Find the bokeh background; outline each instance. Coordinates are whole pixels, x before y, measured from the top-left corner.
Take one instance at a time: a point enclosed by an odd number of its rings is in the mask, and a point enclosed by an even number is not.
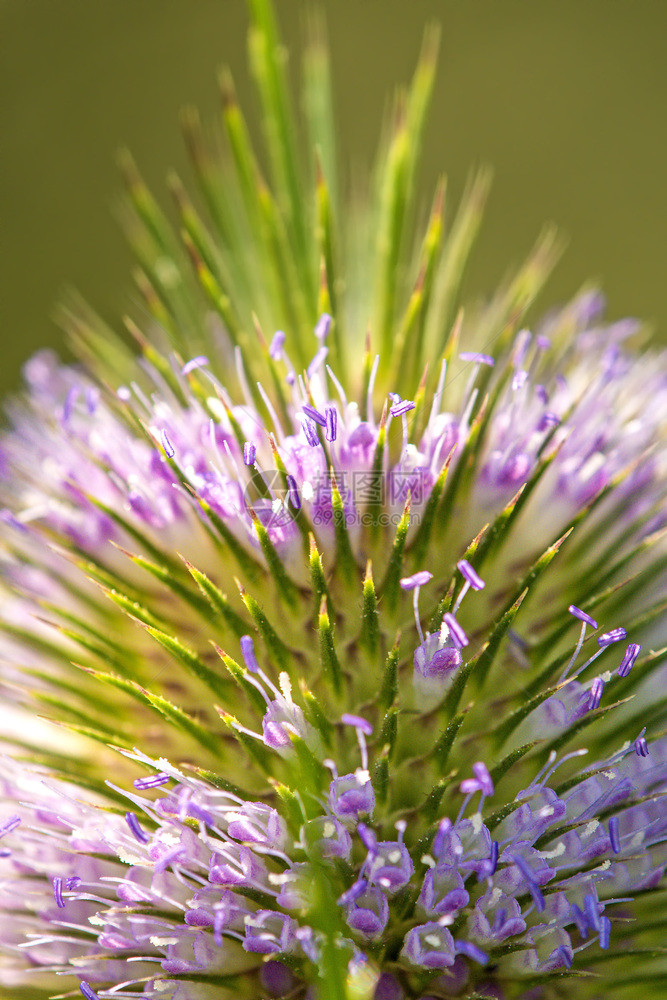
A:
[[[370,165],[388,92],[412,73],[425,23],[435,18],[443,24],[442,58],[425,150],[424,199],[428,199],[438,171],[446,168],[453,197],[461,193],[470,165],[489,162],[496,170],[490,206],[467,283],[472,294],[489,287],[526,252],[546,219],[556,221],[570,244],[543,300],[546,306],[573,293],[587,277],[599,280],[608,294],[610,315],[639,315],[653,324],[656,338],[667,342],[667,199],[665,192],[667,145],[667,2],[659,0],[320,0],[328,23],[340,139],[345,158],[360,173]],[[0,102],[2,106],[0,319],[2,343],[0,391],[17,387],[21,362],[39,346],[64,340],[50,318],[61,290],[71,284],[110,320],[131,308],[130,256],[113,216],[120,188],[114,157],[119,146],[129,146],[151,186],[168,205],[164,179],[169,166],[188,176],[178,122],[179,109],[194,102],[212,120],[217,108],[216,68],[230,64],[244,105],[252,117],[254,100],[245,65],[247,15],[241,0],[0,0]],[[297,70],[307,4],[297,0],[276,0],[284,35]]]

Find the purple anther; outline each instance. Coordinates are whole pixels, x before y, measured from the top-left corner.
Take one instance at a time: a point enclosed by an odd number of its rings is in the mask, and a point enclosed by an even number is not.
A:
[[[332,322],[332,318],[328,313],[323,313],[318,320],[314,330],[315,335],[322,343],[326,339],[330,331]]]
[[[476,762],[473,767],[474,778],[464,779],[460,785],[460,790],[465,794],[472,794],[480,790],[484,796],[493,794],[494,786],[486,766],[483,762]]]
[[[312,420],[320,426],[325,427],[326,425],[326,417],[322,414],[314,407],[309,404],[303,404],[302,409],[305,414]]]
[[[245,665],[250,672],[255,673],[259,672],[260,668],[255,655],[254,644],[252,637],[248,635],[245,635],[240,638],[240,646]]]
[[[452,828],[452,824],[450,819],[446,817],[439,822],[438,830],[434,838],[433,845],[433,851],[437,858],[442,851],[445,844],[448,840]]]
[[[528,890],[538,911],[542,912],[545,908],[545,902],[544,897],[535,879],[532,871],[524,859],[519,855],[513,855],[513,860],[523,876],[526,882]]]
[[[408,400],[401,400],[393,405],[390,409],[390,414],[394,417],[402,416],[415,408],[415,402]]]
[[[275,332],[269,347],[269,355],[273,361],[280,361],[282,357],[283,347],[286,339],[286,335],[281,329]]]
[[[599,942],[600,948],[605,949],[609,948],[611,929],[611,922],[609,918],[604,916],[600,919],[599,938]]]
[[[567,968],[571,968],[573,962],[573,958],[571,950],[562,945],[555,950],[556,954],[560,955],[563,963]]]
[[[588,934],[588,923],[581,909],[575,904],[571,904],[571,915],[577,926],[580,936],[585,939]]]
[[[618,674],[621,678],[627,676],[630,672],[636,660],[641,648],[640,644],[634,643],[630,643],[627,647],[620,665],[618,669]]]
[[[83,981],[79,984],[80,991],[87,1000],[99,1000],[98,994],[94,992],[87,982]]]
[[[307,374],[309,378],[312,378],[313,376],[325,362],[328,354],[328,348],[324,347],[321,347],[314,356],[307,369]]]
[[[462,954],[482,965],[488,964],[489,958],[487,954],[474,944],[468,941],[454,939],[455,949],[457,954]]]
[[[89,415],[94,415],[99,399],[100,393],[96,386],[87,386],[85,393],[86,407]]]
[[[82,881],[79,876],[69,876],[65,881],[65,887],[67,891],[72,891],[78,888]]]
[[[538,423],[537,429],[540,433],[559,425],[561,421],[558,415],[551,411],[545,411],[542,415]]]
[[[337,900],[338,905],[345,907],[351,904],[362,895],[363,895],[368,886],[367,882],[363,879],[359,879],[345,892]]]
[[[601,677],[597,677],[593,682],[589,692],[589,696],[587,706],[587,710],[590,711],[598,708],[604,688],[604,681]]]
[[[479,591],[485,587],[485,584],[468,561],[463,559],[457,563],[457,567],[466,581],[472,589]]]
[[[10,527],[14,530],[20,531],[26,534],[28,530],[25,524],[18,520],[10,510],[5,508],[0,511],[0,522]]]
[[[325,407],[326,429],[326,437],[327,441],[332,442],[336,440],[337,434],[337,412],[336,408],[332,406]]]
[[[127,812],[125,815],[125,819],[132,833],[138,841],[144,844],[150,842],[150,837],[141,827],[136,816],[133,812]]]
[[[619,820],[617,816],[612,816],[609,821],[609,837],[613,853],[619,854],[621,849],[619,829]]]
[[[250,466],[254,465],[256,457],[256,449],[255,445],[247,441],[244,443],[243,454],[243,458],[245,466]]]
[[[133,782],[135,788],[139,790],[144,790],[161,786],[167,783],[170,779],[169,775],[163,772],[159,772],[159,773],[136,779]]]
[[[181,370],[181,375],[186,375],[195,370],[208,365],[210,360],[204,355],[200,355],[193,358],[184,365]]]
[[[635,741],[634,745],[636,754],[642,757],[647,757],[649,753],[648,745],[646,740],[643,736],[639,736]]]
[[[497,868],[499,854],[499,841],[492,841],[491,846],[490,859],[490,869],[487,875],[492,876],[495,872]]]
[[[467,635],[454,616],[448,611],[443,617],[443,621],[446,625],[450,633],[455,644],[460,647],[466,647],[469,643]]]
[[[80,392],[80,388],[77,386],[72,386],[68,391],[65,398],[63,406],[63,413],[62,415],[63,423],[67,424],[71,417],[75,404]]]
[[[366,736],[370,736],[373,731],[373,727],[365,718],[352,714],[344,713],[341,717],[341,722],[363,732]]]
[[[479,783],[480,789],[484,795],[492,795],[494,791],[494,786],[488,770],[484,762],[475,762],[472,767],[473,772]]]
[[[373,830],[364,823],[360,821],[357,826],[357,832],[362,842],[367,851],[372,854],[376,853],[377,847],[377,838]]]
[[[524,370],[519,370],[515,372],[513,377],[511,386],[513,391],[516,391],[523,387],[528,378],[528,373]]]
[[[171,442],[165,430],[161,431],[161,437],[164,450],[168,458],[173,458],[175,454],[175,451]]]
[[[598,646],[602,648],[612,644],[623,640],[627,637],[627,633],[625,629],[621,627],[619,627],[601,635],[597,638]]]
[[[300,510],[302,505],[301,499],[300,497],[296,480],[293,475],[287,474],[286,478],[289,496],[289,500],[294,510]]]
[[[55,876],[53,879],[53,893],[56,904],[58,908],[65,908],[65,903],[62,893],[63,885],[63,879],[59,876]]]
[[[465,362],[469,362],[487,365],[490,367],[494,367],[495,363],[495,359],[490,355],[482,353],[465,351],[460,353],[459,358]]]
[[[313,421],[307,418],[302,423],[302,425],[307,442],[312,447],[317,447],[320,443],[315,424]]]
[[[597,628],[597,622],[589,615],[584,611],[573,605],[570,605],[568,610],[571,615],[581,621],[589,625],[593,628]]]
[[[584,913],[588,926],[595,931],[599,931],[600,923],[600,919],[597,899],[589,892],[584,899]]]
[[[411,591],[426,584],[432,579],[433,575],[431,572],[424,570],[407,577],[400,579],[400,585],[403,590],[407,591]]]
[[[21,822],[21,818],[18,815],[14,815],[0,825],[0,839],[18,827]]]

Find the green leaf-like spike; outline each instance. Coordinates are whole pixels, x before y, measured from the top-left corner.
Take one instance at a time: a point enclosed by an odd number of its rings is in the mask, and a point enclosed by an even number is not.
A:
[[[254,761],[267,776],[272,776],[273,769],[270,755],[259,738],[255,738],[247,733],[236,718],[220,706],[215,706],[218,714],[225,725],[233,735],[244,752],[244,756]]]
[[[290,741],[295,752],[301,772],[297,787],[304,788],[310,796],[320,796],[324,789],[330,777],[330,773],[298,733],[291,731],[289,735]]]
[[[422,53],[408,95],[400,100],[396,109],[394,130],[385,159],[385,163],[379,183],[380,201],[378,218],[377,267],[377,299],[375,329],[385,359],[391,357],[396,289],[396,275],[406,228],[406,222],[413,195],[414,172],[421,140],[421,135],[433,86],[438,45],[438,30],[434,27],[426,34]]]
[[[266,560],[269,572],[273,578],[275,585],[275,590],[280,599],[291,609],[295,609],[299,602],[299,591],[287,574],[284,563],[278,554],[267,530],[252,509],[250,511],[255,529],[261,548]]]
[[[323,596],[320,604],[318,620],[318,624],[320,643],[320,658],[323,671],[329,682],[337,694],[341,693],[342,685],[342,671],[336,651],[332,625],[327,608],[326,596]]]
[[[450,778],[442,778],[433,786],[419,812],[423,815],[425,823],[430,824],[435,820],[441,810],[441,805],[444,794],[450,783]]]
[[[488,676],[502,641],[507,634],[529,592],[527,587],[518,596],[512,605],[505,612],[502,617],[494,627],[489,638],[480,651],[476,658],[475,676],[480,690]]]
[[[333,727],[328,720],[320,703],[316,697],[308,688],[302,677],[299,684],[304,704],[304,713],[306,718],[315,729],[319,732],[324,744],[327,748],[331,748],[333,735]]]
[[[456,715],[452,718],[434,746],[431,754],[441,776],[447,764],[455,740],[466,716],[465,711]]]
[[[208,666],[200,657],[177,638],[151,626],[144,625],[145,630],[195,677],[208,687],[211,692],[217,697],[224,697],[230,689],[227,681]]]
[[[442,247],[444,203],[446,182],[442,177],[437,187],[430,219],[424,238],[419,261],[419,273],[400,325],[397,340],[397,347],[402,355],[398,370],[411,372],[411,379],[415,379],[420,369],[423,352],[423,340],[433,284],[435,265]]]
[[[291,680],[295,665],[293,657],[290,651],[282,641],[264,613],[256,599],[246,591],[242,583],[237,578],[236,583],[242,600],[251,616],[271,656],[277,663],[279,670],[285,671],[289,674]]]
[[[219,78],[220,89],[222,100],[222,119],[234,166],[234,171],[250,225],[261,225],[261,215],[258,197],[258,187],[260,179],[260,171],[245,120],[237,100],[231,73],[224,67]]]
[[[127,615],[136,619],[145,625],[149,625],[155,628],[163,628],[165,623],[161,620],[152,612],[143,605],[124,594],[113,588],[104,587],[100,585],[111,601]]]
[[[444,356],[449,358],[453,355],[460,331],[462,315],[459,311],[459,291],[468,258],[480,227],[482,214],[490,186],[490,173],[488,169],[482,169],[475,174],[469,182],[458,209],[439,263],[434,282],[434,300],[429,319],[427,339],[432,345],[433,355],[437,357]]]
[[[570,528],[562,535],[540,555],[521,582],[516,591],[515,596],[512,597],[504,609],[504,614],[507,614],[515,603],[526,590],[529,595],[539,578],[543,574],[559,551],[561,547],[571,534],[574,528]]]
[[[494,728],[493,736],[497,745],[501,746],[526,718],[545,701],[555,695],[571,682],[572,677],[559,684],[540,692],[529,700],[523,703],[511,713],[504,718],[501,723]]]
[[[410,548],[410,553],[415,566],[421,565],[427,553],[433,527],[441,498],[451,463],[456,451],[455,446],[450,452],[426,502],[415,537]]]
[[[191,564],[188,560],[184,559],[184,563],[203,594],[207,598],[212,609],[220,616],[231,631],[238,638],[247,633],[247,626],[242,617],[233,609],[226,596],[207,576]]]
[[[173,573],[170,567],[163,565],[159,565],[142,556],[133,554],[120,546],[116,547],[136,565],[167,586],[174,594],[197,612],[204,619],[210,619],[210,610],[209,603],[198,593],[192,590],[181,582],[177,575]]]
[[[398,676],[400,633],[396,639],[386,658],[382,685],[378,700],[378,705],[381,710],[386,710],[395,701],[398,691]]]
[[[321,263],[320,306],[325,304],[321,301],[323,288],[326,292],[328,309],[319,308],[318,312],[328,311],[335,319],[330,336],[335,348],[335,365],[341,379],[346,380],[346,357],[347,353],[342,325],[342,314],[338,306],[338,272],[332,207],[329,187],[321,166],[319,155],[316,159],[316,197],[318,250]]]
[[[282,210],[288,222],[289,234],[306,288],[310,288],[314,312],[315,297],[314,293],[315,279],[312,269],[312,260],[308,260],[302,177],[299,170],[295,136],[294,117],[290,104],[274,16],[269,3],[264,0],[249,0],[253,19],[249,39],[250,62],[262,101],[264,113],[263,120],[272,176]]]
[[[326,597],[327,608],[331,614],[332,606],[331,598],[327,584],[321,557],[316,542],[314,535],[310,532],[309,537],[310,552],[309,559],[311,582],[316,604],[316,610],[319,610],[322,599]]]
[[[213,643],[213,647],[229,672],[241,689],[246,695],[250,703],[258,712],[262,717],[266,710],[266,701],[259,689],[247,679],[247,670],[238,663],[221,648],[217,644]]]
[[[337,575],[343,582],[349,590],[355,589],[358,573],[358,567],[352,549],[347,525],[345,507],[336,480],[334,471],[330,470],[330,475],[332,498],[332,510],[336,544],[336,565]]]
[[[292,788],[281,782],[274,779],[269,782],[279,797],[284,807],[284,811],[292,830],[296,832],[300,829],[304,819],[301,802]]]
[[[260,574],[260,564],[252,557],[235,537],[223,520],[203,498],[195,493],[194,498],[212,526],[216,534],[225,547],[233,557],[238,566],[239,570],[248,582],[255,582]]]
[[[165,576],[170,572],[177,578],[182,577],[183,569],[178,560],[153,542],[146,531],[137,528],[134,524],[115,509],[94,496],[81,491],[89,503],[107,517],[129,537],[138,543],[154,563],[157,569],[161,570]],[[133,558],[132,553],[126,552],[127,557]]]
[[[383,720],[380,739],[382,745],[388,747],[387,758],[391,760],[395,747],[398,734],[398,710],[392,706],[387,712]]]
[[[410,515],[412,499],[410,494],[406,501],[401,519],[397,527],[385,576],[381,586],[381,592],[382,600],[390,613],[396,610],[401,592],[400,587],[400,580],[403,575],[403,561],[405,548],[410,522]]]
[[[502,777],[510,771],[512,767],[534,748],[540,744],[541,740],[534,740],[513,750],[500,761],[490,769],[490,775],[495,787],[498,784]]]
[[[363,586],[363,605],[360,641],[372,659],[378,654],[380,647],[380,630],[378,614],[378,603],[372,573],[372,562],[368,560]]]
[[[235,345],[242,346],[246,343],[246,336],[240,320],[235,313],[230,299],[217,276],[206,263],[201,254],[200,249],[188,231],[183,231],[182,238],[197,279],[207,301],[224,323],[232,341]]]
[[[382,805],[386,805],[390,789],[390,778],[389,761],[390,747],[387,743],[382,749],[376,758],[375,766],[373,776],[373,784],[378,802]]]

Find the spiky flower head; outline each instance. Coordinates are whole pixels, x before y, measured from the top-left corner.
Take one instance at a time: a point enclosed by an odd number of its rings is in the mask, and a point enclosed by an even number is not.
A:
[[[180,242],[126,157],[130,233],[141,264],[136,276],[151,320],[127,323],[134,350],[80,305],[64,314],[82,364],[67,367],[45,352],[30,360],[2,442],[2,686],[15,705],[15,730],[2,763],[0,979],[14,996],[155,997],[183,999],[286,997],[332,1000],[576,996],[632,995],[638,981],[656,993],[667,981],[655,904],[665,872],[667,749],[661,649],[666,407],[664,357],[634,352],[639,323],[604,321],[602,297],[590,289],[542,320],[527,314],[554,257],[553,236],[542,237],[526,264],[483,306],[462,311],[458,288],[485,194],[486,177],[476,177],[451,223],[444,225],[444,183],[439,183],[424,231],[413,225],[418,144],[434,74],[435,32],[429,32],[411,87],[399,97],[365,212],[340,225],[325,50],[318,36],[306,52],[305,91],[310,158],[302,160],[271,8],[265,0],[252,0],[250,55],[262,102],[270,180],[265,180],[227,76],[221,80],[226,157],[211,154],[194,115],[185,119],[207,221],[173,178]],[[59,727],[35,730],[37,715]]]

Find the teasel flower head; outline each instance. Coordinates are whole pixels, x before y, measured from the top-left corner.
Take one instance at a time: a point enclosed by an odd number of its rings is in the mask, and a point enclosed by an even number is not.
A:
[[[415,1000],[430,997],[540,998],[658,993],[667,980],[657,907],[665,872],[664,595],[665,357],[636,349],[642,330],[636,321],[606,322],[601,295],[589,289],[543,319],[531,308],[558,250],[552,233],[542,236],[528,259],[484,305],[463,308],[458,289],[486,194],[487,176],[480,173],[445,226],[445,182],[439,182],[424,230],[416,226],[418,149],[435,70],[436,33],[431,29],[410,87],[400,95],[377,162],[366,214],[341,212],[322,27],[317,25],[303,61],[307,135],[299,137],[274,18],[268,0],[251,0],[250,55],[264,116],[266,150],[256,156],[228,75],[221,80],[225,156],[212,152],[193,111],[184,116],[201,209],[173,176],[176,232],[125,155],[128,231],[138,257],[144,317],[125,321],[130,340],[109,329],[82,303],[69,303],[62,316],[81,362],[67,366],[45,352],[29,361],[0,444],[3,590],[0,685],[15,714],[2,746],[0,836],[0,983],[18,996],[225,998],[289,997],[328,1000]]]

